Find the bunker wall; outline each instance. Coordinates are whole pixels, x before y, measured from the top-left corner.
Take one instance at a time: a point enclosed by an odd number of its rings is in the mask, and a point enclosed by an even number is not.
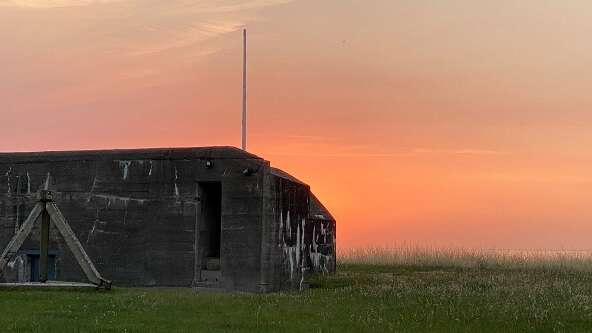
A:
[[[140,157],[108,156],[79,159],[75,156],[54,159],[4,158],[0,161],[0,248],[4,248],[35,203],[35,193],[40,189],[47,188],[57,192],[56,201],[77,236],[102,275],[120,286],[191,286],[194,281],[194,253],[197,183],[202,182],[220,182],[222,186],[221,261],[223,276],[222,287],[231,290],[257,291],[261,270],[262,184],[265,161],[258,159],[216,159],[206,158],[177,159],[144,156]],[[50,254],[56,255],[56,280],[84,281],[83,274],[55,230],[51,230]],[[38,225],[23,246],[21,254],[9,267],[5,279],[27,279],[27,261],[39,248]],[[252,173],[244,172],[249,167]],[[207,161],[214,162],[209,167]]]

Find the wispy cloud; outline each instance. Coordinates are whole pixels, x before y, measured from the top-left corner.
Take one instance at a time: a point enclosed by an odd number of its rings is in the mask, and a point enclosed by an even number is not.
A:
[[[247,0],[235,2],[236,1],[212,1],[214,0],[202,1],[173,0],[164,2],[168,5],[181,5],[186,8],[189,7],[193,10],[203,13],[221,13],[252,9],[288,3],[293,0]],[[135,3],[141,5],[143,1],[137,0],[0,0],[0,6],[11,6],[37,9],[50,8],[76,7],[110,3],[121,2]]]
[[[310,141],[319,142],[330,142],[339,141],[340,138],[332,136],[310,135],[305,135],[283,134],[274,134],[270,133],[260,134],[255,133],[250,136],[253,137],[260,138],[264,140],[271,138],[283,140],[298,140],[300,141],[305,140],[305,142],[312,142]]]
[[[264,7],[286,4],[292,2],[293,0],[246,0],[230,3],[230,1],[202,1],[196,4],[193,2],[189,1],[186,3],[194,3],[194,10],[204,13],[217,13],[232,12],[246,10],[256,9]]]
[[[170,39],[166,39],[160,42],[139,46],[128,53],[128,55],[135,56],[141,56],[160,53],[172,50],[191,46],[205,41],[222,34],[238,30],[244,23],[238,20],[229,20],[225,21],[214,21],[198,23],[194,26],[175,34],[174,38]],[[205,55],[210,54],[213,52],[207,52],[199,55]]]
[[[385,153],[363,152],[314,152],[269,152],[265,154],[273,156],[291,156],[314,157],[343,157],[370,158],[374,157],[379,158],[384,158],[408,156],[409,157],[427,153],[428,152],[405,151]],[[461,155],[504,155],[509,153],[499,152],[483,152],[459,150],[459,151],[442,152],[442,151],[436,153],[438,154]]]
[[[240,29],[244,26],[257,21],[265,14],[262,9],[291,2],[288,0],[184,0],[149,1],[143,0],[0,0],[0,34],[8,45],[16,45],[0,52],[0,62],[11,63],[9,74],[3,73],[5,82],[18,82],[17,92],[36,90],[42,81],[48,84],[38,95],[65,103],[77,103],[94,99],[98,96],[112,96],[119,89],[126,93],[156,86],[169,85],[183,79],[188,68],[195,69],[195,65],[226,47],[232,47],[238,44],[218,43],[216,38]],[[34,61],[35,71],[31,70],[31,65],[21,54],[34,55],[40,61]],[[54,71],[57,66],[68,63],[69,71]],[[41,19],[44,24],[37,24]]]
[[[270,155],[281,156],[324,157],[344,157],[367,158],[382,158],[401,157],[403,156],[410,157],[426,155],[433,156],[443,155],[454,156],[490,156],[492,157],[510,154],[510,152],[494,150],[464,148],[452,149],[427,149],[423,148],[413,149],[401,149],[394,151],[385,151],[369,145],[354,145],[342,144],[334,142],[319,142],[315,136],[297,136],[302,140],[298,143],[285,142],[285,146],[289,148],[284,151],[276,151],[266,152]],[[308,139],[308,142],[303,142]]]
[[[433,149],[420,148],[412,150],[414,153],[423,154],[429,154],[466,155],[504,155],[509,154],[509,152],[503,151],[494,150],[478,149],[467,148],[453,149]]]
[[[374,145],[364,144],[350,144],[343,142],[343,138],[333,136],[311,135],[277,134],[267,134],[254,134],[251,136],[265,142],[272,137],[276,142],[281,141],[283,145],[290,148],[291,153],[279,152],[274,152],[269,154],[280,156],[317,156],[340,157],[389,157],[419,155],[476,155],[486,156],[507,155],[511,152],[499,150],[469,147],[449,148],[402,148],[395,150],[386,151]]]
[[[84,6],[95,4],[116,2],[120,2],[125,0],[3,0],[5,1],[0,1],[0,5],[42,9],[45,8],[59,8],[63,7]]]
[[[103,45],[103,49],[124,50],[124,54],[132,56],[152,55],[197,45],[221,35],[238,30],[249,23],[259,19],[259,9],[290,3],[294,0],[173,0],[158,2],[139,0],[0,0],[0,6],[24,10],[18,13],[26,19],[30,8],[31,14],[39,10],[49,10],[72,7],[79,7],[74,11],[62,11],[59,15],[47,17],[48,22],[59,18],[59,25],[64,29],[62,34],[67,35],[68,31],[77,32],[81,26],[86,33],[86,39],[78,42],[68,42],[67,48],[85,47],[87,41],[92,41],[92,45]]]

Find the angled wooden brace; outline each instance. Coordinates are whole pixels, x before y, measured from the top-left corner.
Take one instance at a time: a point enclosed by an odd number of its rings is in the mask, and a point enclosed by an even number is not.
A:
[[[85,274],[88,280],[99,287],[97,288],[103,287],[108,290],[111,289],[111,281],[104,279],[97,270],[76,236],[68,224],[65,218],[57,206],[54,201],[50,201],[45,204],[45,207],[52,220],[57,228]]]
[[[33,228],[34,224],[45,209],[45,203],[39,201],[34,207],[28,217],[17,232],[15,236],[11,240],[3,252],[0,257],[0,274],[2,274],[6,266],[14,257]]]
[[[104,279],[99,273],[60,211],[53,200],[54,193],[46,190],[41,190],[38,194],[39,201],[34,207],[26,220],[9,243],[3,252],[0,256],[0,275],[4,271],[8,263],[13,260],[18,251],[27,237],[31,232],[35,223],[42,214],[45,218],[42,227],[42,233],[45,231],[41,241],[41,256],[46,258],[41,258],[41,266],[47,268],[47,247],[49,236],[49,221],[52,220],[79,264],[89,281],[96,285],[99,288],[111,289],[111,281]],[[47,275],[46,273],[39,277],[43,283],[46,281]],[[43,262],[45,259],[45,266]]]

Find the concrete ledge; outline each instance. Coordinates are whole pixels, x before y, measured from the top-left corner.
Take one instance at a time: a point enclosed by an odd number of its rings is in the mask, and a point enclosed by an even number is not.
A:
[[[26,288],[39,289],[47,288],[70,289],[97,289],[97,286],[93,284],[76,282],[52,281],[47,281],[46,283],[36,282],[31,282],[9,283],[0,283],[0,288]]]

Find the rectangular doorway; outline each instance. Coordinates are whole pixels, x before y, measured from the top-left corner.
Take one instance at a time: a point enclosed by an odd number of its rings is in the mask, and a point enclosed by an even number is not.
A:
[[[210,283],[218,283],[221,275],[221,253],[222,191],[222,186],[220,182],[201,182],[197,183],[199,202],[199,209],[197,213],[196,222],[199,232],[196,236],[196,268],[199,272],[199,281],[207,281]]]
[[[40,254],[27,254],[30,267],[30,282],[40,282]],[[56,272],[55,255],[48,255],[48,280],[56,280]]]

